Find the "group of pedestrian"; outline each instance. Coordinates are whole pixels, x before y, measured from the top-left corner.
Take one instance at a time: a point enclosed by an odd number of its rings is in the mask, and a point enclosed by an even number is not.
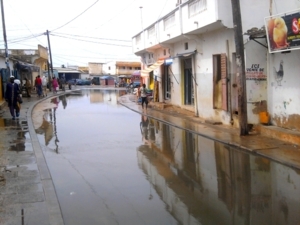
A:
[[[7,103],[13,120],[14,120],[19,117],[20,113],[20,106],[22,99],[22,85],[20,80],[14,78],[16,77],[10,75],[10,79],[6,86],[5,95],[5,99]],[[41,78],[39,74],[34,81],[34,86],[37,92],[38,98],[47,96],[48,81],[45,75]],[[24,78],[25,82],[24,87],[28,98],[32,97],[31,96],[32,90],[31,80],[26,77]],[[53,92],[53,93],[57,93],[59,86],[58,79],[55,78],[57,77],[53,77],[52,80],[51,84]]]

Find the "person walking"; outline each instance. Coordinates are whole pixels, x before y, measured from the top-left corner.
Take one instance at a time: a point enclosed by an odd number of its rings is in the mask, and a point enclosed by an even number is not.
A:
[[[17,110],[17,98],[19,93],[19,89],[18,85],[14,83],[14,76],[11,76],[10,78],[10,82],[6,84],[5,99],[8,105],[10,112],[11,115],[13,120],[15,120],[15,117],[19,117],[19,113]],[[16,109],[16,113],[15,115],[15,111]]]
[[[42,80],[43,97],[47,96],[47,83],[48,83],[47,79],[45,75],[43,75]]]
[[[140,95],[142,99],[142,103],[141,103],[142,105],[143,110],[144,108],[144,103],[145,105],[146,111],[148,106],[147,91],[146,86],[147,85],[143,84],[139,91],[140,91]]]
[[[58,85],[58,83],[56,77],[53,77],[52,82],[53,93],[57,93]]]
[[[35,83],[37,91],[38,97],[41,97],[43,93],[41,92],[43,92],[42,87],[42,80],[40,76],[41,75],[38,75],[35,81]]]
[[[31,97],[31,90],[32,88],[30,80],[25,77],[25,88],[27,96],[27,97]]]
[[[16,108],[16,117],[19,117],[20,113],[21,106],[22,100],[22,96],[21,85],[21,81],[18,79],[14,79],[14,85],[17,85],[18,89],[17,101]]]

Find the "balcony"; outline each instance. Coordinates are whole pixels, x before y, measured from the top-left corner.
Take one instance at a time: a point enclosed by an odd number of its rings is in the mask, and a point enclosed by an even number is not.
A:
[[[163,47],[160,45],[168,44],[172,44],[180,41],[184,39],[184,35],[189,34],[201,34],[222,28],[223,27],[233,28],[232,19],[231,0],[189,0],[178,6],[172,11],[135,36],[133,38],[133,52],[138,55],[147,51],[151,51]]]

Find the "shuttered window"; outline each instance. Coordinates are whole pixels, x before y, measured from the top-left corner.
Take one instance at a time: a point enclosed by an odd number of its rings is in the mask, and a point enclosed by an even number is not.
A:
[[[228,98],[227,94],[228,90],[227,85],[227,58],[226,54],[221,54],[217,55],[214,55],[213,58],[213,107],[216,109],[222,109],[226,111],[228,111]]]
[[[165,31],[169,29],[174,26],[175,26],[175,14],[173,14],[169,16],[165,19],[164,20],[164,29]]]
[[[207,0],[196,0],[190,3],[189,4],[189,17],[192,17],[198,14],[207,9]]]

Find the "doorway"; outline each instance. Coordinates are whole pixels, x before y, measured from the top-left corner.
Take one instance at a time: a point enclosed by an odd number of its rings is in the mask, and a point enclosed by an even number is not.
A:
[[[163,82],[164,92],[164,99],[169,100],[167,99],[171,99],[171,79],[170,75],[169,70],[170,67],[168,66],[164,66]]]
[[[194,87],[193,83],[192,66],[192,59],[190,58],[182,60],[184,61],[184,104],[187,105],[194,105]]]

